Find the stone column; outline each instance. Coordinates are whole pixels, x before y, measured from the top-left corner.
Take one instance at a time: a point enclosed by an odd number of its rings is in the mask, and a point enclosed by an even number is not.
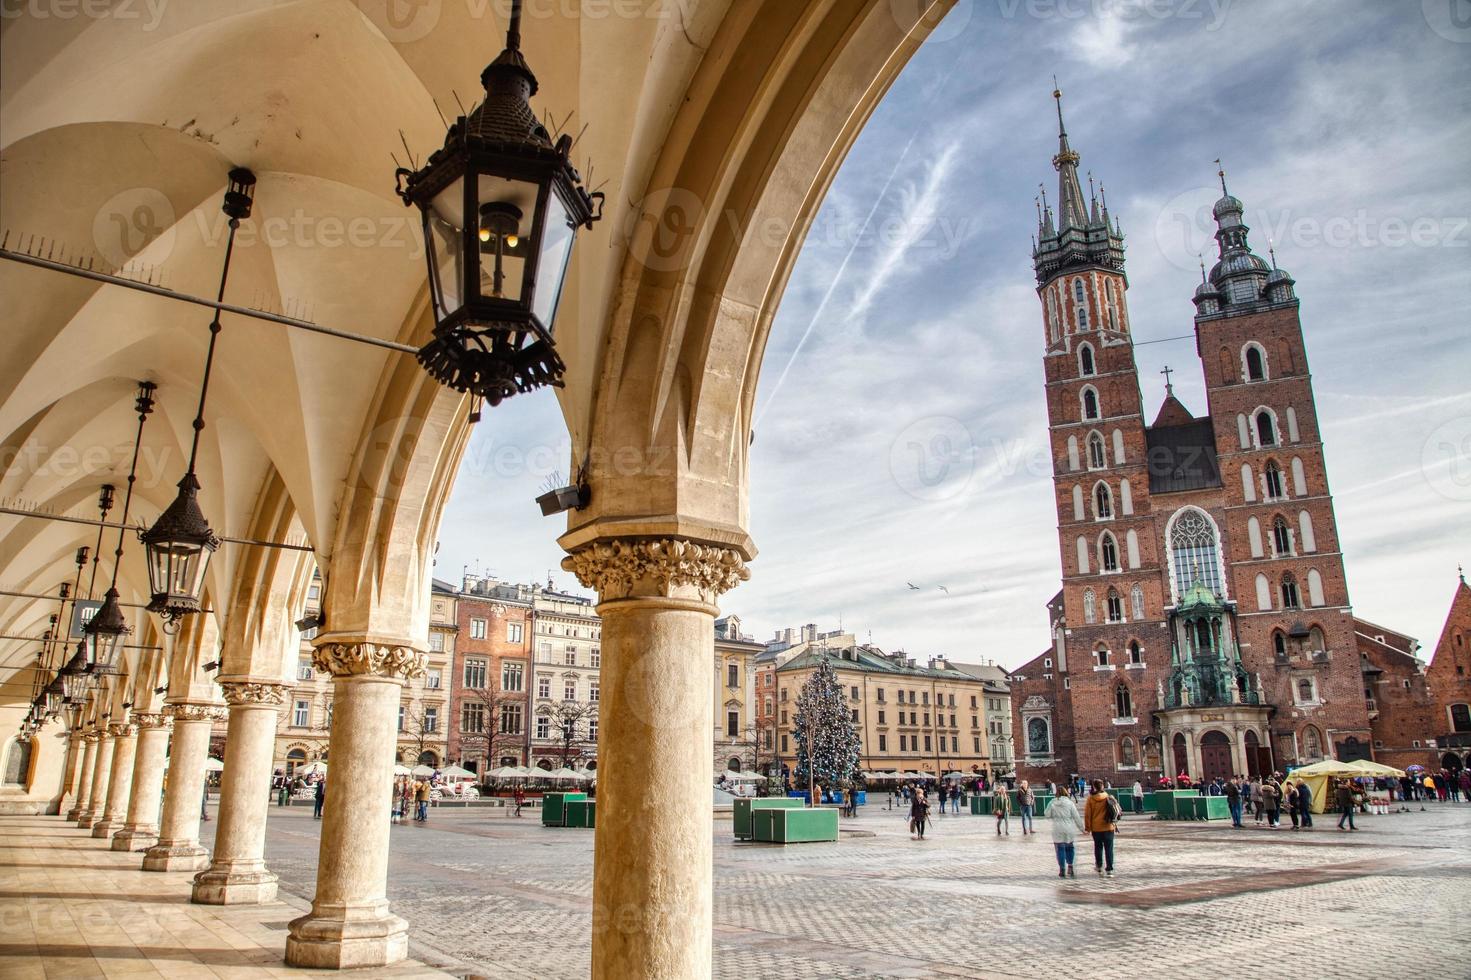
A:
[[[223,716],[223,710],[215,705],[195,703],[172,704],[169,711],[174,719],[172,748],[166,778],[163,808],[158,843],[145,852],[142,869],[146,871],[198,871],[208,864],[208,852],[198,843],[198,837],[208,745],[212,723]]]
[[[113,739],[108,729],[100,729],[97,735],[97,747],[87,806],[80,815],[77,823],[81,829],[90,829],[102,817],[108,792],[108,786],[112,768]]]
[[[111,848],[117,851],[143,851],[157,843],[161,800],[166,754],[172,717],[162,713],[136,713],[131,718],[139,728],[132,781],[132,791],[125,824],[113,836]]]
[[[64,763],[61,795],[58,801],[58,814],[65,814],[68,801],[76,801],[79,793],[77,782],[83,748],[82,736],[78,731],[73,730],[68,732],[66,753]]]
[[[65,820],[76,823],[88,808],[91,797],[91,785],[94,773],[98,747],[98,736],[94,733],[87,733],[82,736],[84,748],[80,774],[78,782],[76,800],[71,810],[67,812]]]
[[[285,685],[264,683],[222,682],[229,718],[215,846],[210,866],[195,876],[191,901],[211,905],[260,904],[275,899],[277,876],[266,869],[263,858],[278,710],[285,700]]]
[[[749,575],[736,551],[675,538],[599,541],[573,552],[562,564],[586,586],[599,591],[602,641],[597,820],[594,850],[592,977],[596,980],[712,976],[712,835],[708,806],[712,736],[711,662],[717,597]],[[649,792],[650,774],[657,774],[658,793]]]
[[[135,723],[110,725],[110,732],[113,737],[112,770],[109,782],[106,806],[92,826],[92,837],[107,840],[120,829],[125,820],[131,794],[138,728]]]
[[[303,967],[336,968],[385,966],[407,957],[407,922],[389,912],[386,897],[390,803],[397,734],[397,713],[405,679],[424,675],[425,653],[410,646],[362,639],[344,642],[329,639],[315,647],[314,666],[334,677],[333,719],[329,751],[330,755],[315,894],[310,913],[290,922],[285,954],[286,964]]]

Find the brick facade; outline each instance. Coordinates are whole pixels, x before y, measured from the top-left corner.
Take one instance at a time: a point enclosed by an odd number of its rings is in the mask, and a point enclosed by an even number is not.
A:
[[[527,587],[473,581],[459,594],[457,615],[458,635],[451,678],[449,757],[457,763],[477,773],[503,765],[527,765],[530,717],[528,694],[531,682],[531,602]],[[493,729],[497,735],[492,741],[474,731]],[[494,758],[485,758],[489,750]]]

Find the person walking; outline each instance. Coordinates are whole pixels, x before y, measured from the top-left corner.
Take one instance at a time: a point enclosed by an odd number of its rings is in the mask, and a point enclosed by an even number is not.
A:
[[[1243,828],[1242,817],[1242,789],[1238,777],[1234,777],[1227,783],[1225,791],[1228,803],[1228,808],[1231,816],[1233,828]]]
[[[321,819],[323,810],[325,795],[325,778],[317,781],[314,791],[314,819]]]
[[[1094,846],[1095,868],[1100,876],[1113,878],[1115,836],[1121,811],[1116,800],[1105,791],[1102,779],[1095,779],[1092,783],[1093,793],[1087,798],[1084,809],[1084,830],[1091,834]]]
[[[415,799],[417,808],[415,818],[419,822],[427,822],[428,807],[430,795],[430,783],[425,780],[420,780],[415,787]]]
[[[1072,797],[1070,787],[1062,786],[1052,802],[1048,811],[1056,857],[1059,869],[1058,878],[1075,878],[1075,843],[1078,834],[1084,831],[1084,822]]]
[[[910,820],[912,839],[923,841],[930,807],[923,789],[916,787],[913,794],[910,812]]]
[[[1285,789],[1284,804],[1291,821],[1293,831],[1299,831],[1299,807],[1297,786],[1289,780],[1284,785]]]
[[[1278,829],[1280,822],[1280,810],[1282,798],[1282,789],[1274,778],[1264,781],[1262,788],[1263,806],[1266,812],[1267,822],[1270,829]]]
[[[1354,823],[1354,792],[1351,782],[1347,780],[1341,780],[1338,785],[1336,791],[1336,801],[1341,814],[1338,824],[1338,829],[1342,831],[1346,820],[1348,825],[1347,830],[1352,831],[1356,830]]]
[[[1303,830],[1308,830],[1312,828],[1312,813],[1311,809],[1312,791],[1308,784],[1305,780],[1300,780],[1297,784],[1297,800],[1300,825]]]
[[[278,807],[287,805],[288,795],[288,782],[286,777],[281,770],[276,770],[272,785],[276,796],[276,804]]]
[[[1251,782],[1249,789],[1249,797],[1253,812],[1255,823],[1260,824],[1263,819],[1264,812],[1263,807],[1263,779],[1259,776]]]
[[[1035,798],[1026,779],[1019,782],[1018,795],[1018,808],[1020,812],[1023,836],[1033,833],[1033,811]]]
[[[1136,779],[1132,787],[1132,796],[1134,803],[1134,812],[1141,815],[1144,811],[1144,799],[1145,791],[1140,781]]]
[[[993,814],[996,820],[996,829],[998,837],[1003,834],[1003,826],[1005,835],[1009,836],[1010,797],[1004,786],[998,785],[993,792]]]

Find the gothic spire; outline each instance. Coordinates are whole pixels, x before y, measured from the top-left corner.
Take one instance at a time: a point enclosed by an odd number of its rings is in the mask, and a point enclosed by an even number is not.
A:
[[[1059,173],[1059,232],[1072,228],[1083,229],[1088,223],[1088,213],[1078,177],[1077,166],[1080,160],[1080,155],[1070,148],[1063,118],[1061,103],[1062,91],[1055,87],[1053,94],[1056,104],[1059,129],[1059,150],[1052,163]]]

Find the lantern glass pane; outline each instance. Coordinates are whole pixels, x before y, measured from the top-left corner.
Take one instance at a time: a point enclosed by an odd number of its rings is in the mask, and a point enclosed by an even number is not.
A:
[[[502,299],[519,305],[525,302],[525,283],[529,257],[534,247],[532,236],[539,185],[533,182],[518,181],[481,173],[478,178],[480,272],[478,289],[480,297]]]
[[[463,273],[461,229],[444,219],[436,209],[425,213],[426,241],[430,264],[431,285],[437,307],[436,320],[444,319],[463,305]]]
[[[573,246],[576,230],[559,195],[549,189],[544,227],[532,306],[532,313],[547,331],[551,332]]]

